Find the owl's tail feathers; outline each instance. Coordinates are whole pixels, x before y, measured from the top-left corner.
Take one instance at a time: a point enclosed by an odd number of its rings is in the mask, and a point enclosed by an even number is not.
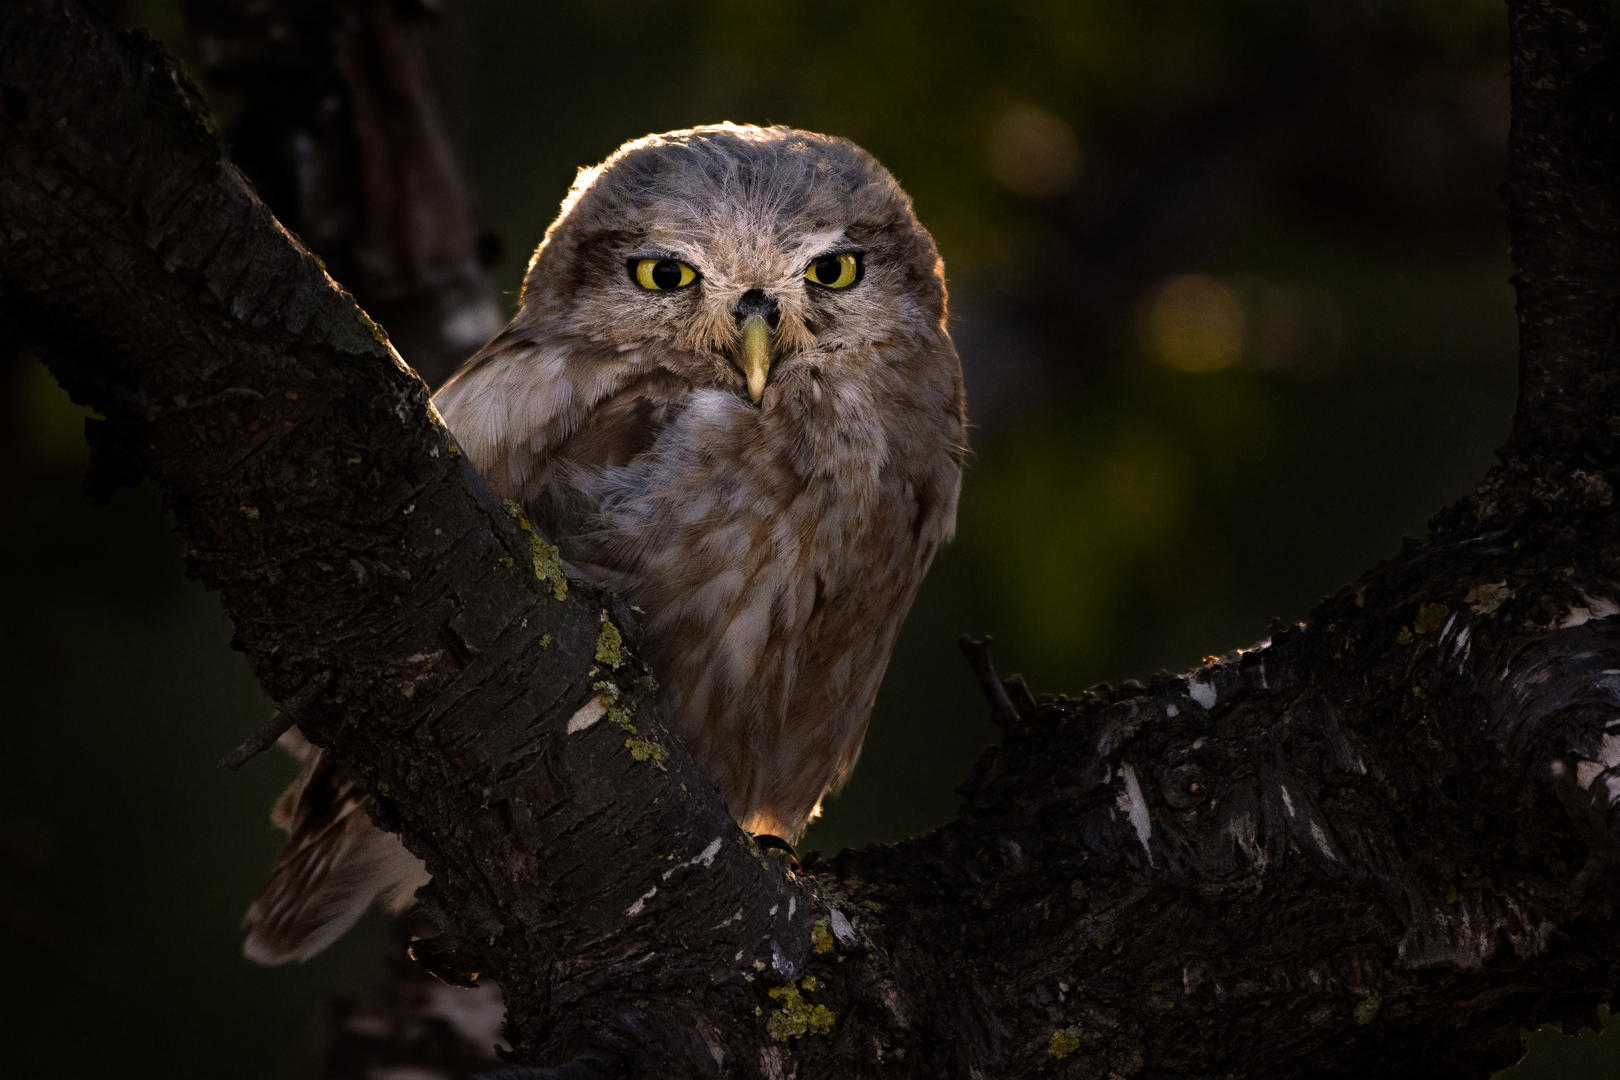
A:
[[[300,775],[278,800],[270,819],[290,835],[262,895],[250,906],[244,923],[250,928],[242,950],[248,958],[267,965],[310,959],[346,932],[375,900],[392,914],[405,910],[430,877],[422,863],[405,849],[399,838],[376,827],[370,819],[365,788],[347,770],[304,739],[295,727],[281,738],[282,744],[304,762]]]

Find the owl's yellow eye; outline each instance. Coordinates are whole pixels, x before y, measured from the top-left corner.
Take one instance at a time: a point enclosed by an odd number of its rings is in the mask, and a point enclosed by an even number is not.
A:
[[[691,284],[698,277],[694,269],[685,263],[672,259],[642,259],[629,259],[629,267],[632,278],[644,289],[656,291],[679,289]]]
[[[812,283],[831,289],[845,289],[861,280],[863,270],[860,253],[846,252],[820,256],[810,263],[803,276]]]

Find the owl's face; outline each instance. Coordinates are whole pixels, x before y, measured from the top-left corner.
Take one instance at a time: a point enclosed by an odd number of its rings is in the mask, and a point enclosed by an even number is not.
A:
[[[600,166],[582,172],[526,274],[520,324],[549,340],[572,340],[585,350],[656,362],[696,385],[725,387],[759,404],[767,390],[810,368],[867,362],[873,347],[907,340],[914,345],[943,337],[944,289],[938,253],[895,180],[870,155],[844,140],[789,129],[718,126],[649,137],[626,145]]]

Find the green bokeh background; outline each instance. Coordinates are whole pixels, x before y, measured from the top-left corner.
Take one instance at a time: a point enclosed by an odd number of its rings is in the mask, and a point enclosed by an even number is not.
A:
[[[714,120],[780,122],[847,135],[876,153],[905,184],[946,258],[975,425],[957,542],[941,556],[900,640],[859,770],[804,845],[824,850],[906,837],[950,819],[957,785],[994,732],[955,642],[961,632],[994,633],[999,663],[1047,693],[1187,666],[1305,616],[1315,600],[1387,555],[1488,468],[1513,413],[1515,332],[1505,226],[1497,199],[1507,121],[1505,14],[1494,0],[1354,4],[1037,2],[770,6],[487,2],[454,8],[432,50],[449,89],[447,113],[503,256],[495,271],[511,304],[523,263],[578,168],[634,135]],[[182,576],[178,545],[151,489],[122,492],[105,508],[82,498],[83,416],[15,343],[4,349],[0,547],[10,608],[0,662],[14,701],[0,801],[0,917],[19,977],[35,985],[13,1017],[22,1075],[311,1076],[321,1051],[332,994],[361,992],[375,977],[384,935],[375,920],[308,966],[264,971],[239,959],[239,920],[280,844],[265,816],[291,765],[268,755],[234,776],[216,769],[217,756],[269,714],[215,600]],[[1595,1036],[1545,1049],[1516,1076],[1615,1076],[1617,1055]],[[134,4],[134,18],[187,56],[185,25],[170,0]]]

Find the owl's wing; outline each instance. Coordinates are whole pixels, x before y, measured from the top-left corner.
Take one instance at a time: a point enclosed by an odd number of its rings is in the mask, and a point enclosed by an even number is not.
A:
[[[687,380],[637,356],[534,344],[514,326],[469,360],[434,397],[434,403],[465,454],[498,494],[521,503],[546,537],[557,543],[574,572],[611,590],[618,589],[638,571],[627,550],[615,552],[590,542],[594,513],[611,494],[616,471],[648,452],[688,406],[692,388]]]
[[[251,929],[244,943],[244,955],[265,965],[310,959],[347,931],[375,899],[394,914],[405,909],[429,876],[421,863],[405,849],[398,837],[375,827],[366,808],[367,792],[356,776],[292,728],[280,743],[304,763],[300,775],[278,800],[270,816],[273,823],[289,833],[288,842],[278,858],[263,894],[250,906],[245,922]]]
[[[547,469],[558,451],[594,420],[599,429],[601,406],[635,383],[669,379],[657,366],[641,364],[635,355],[603,354],[562,344],[537,344],[515,323],[469,359],[434,396],[434,404],[464,452],[499,495],[528,503],[544,488]]]

